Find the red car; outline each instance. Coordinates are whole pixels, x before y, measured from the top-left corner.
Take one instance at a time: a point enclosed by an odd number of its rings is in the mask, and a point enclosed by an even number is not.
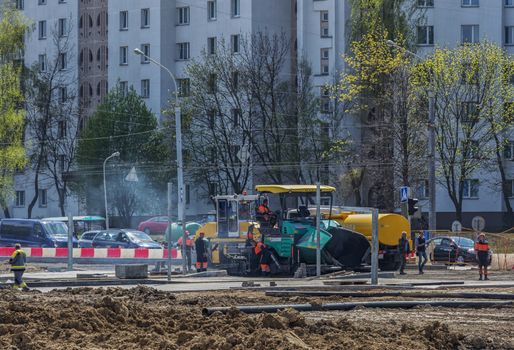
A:
[[[147,220],[142,222],[139,224],[137,229],[146,233],[147,234],[164,234],[166,230],[168,223],[168,217],[166,216],[159,216],[157,217],[153,217]]]

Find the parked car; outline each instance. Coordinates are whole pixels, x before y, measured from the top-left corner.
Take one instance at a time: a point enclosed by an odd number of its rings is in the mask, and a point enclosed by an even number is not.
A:
[[[18,243],[25,247],[67,247],[68,241],[68,228],[65,223],[57,221],[28,219],[4,219],[0,221],[0,246],[13,246]],[[72,240],[74,247],[77,247],[77,241],[75,237]]]
[[[82,234],[78,242],[78,247],[85,248],[91,248],[92,246],[92,242],[96,235],[102,231],[100,230],[90,230],[92,231],[87,231]]]
[[[164,234],[166,230],[168,223],[168,217],[166,216],[160,216],[156,217],[153,217],[147,220],[142,222],[139,224],[137,229],[144,232],[149,235],[150,234]]]
[[[427,242],[429,244],[433,244],[433,250],[430,257],[431,261],[468,263],[477,263],[476,257],[476,253],[474,249],[474,241],[470,238],[454,236],[440,236],[432,239]],[[492,258],[492,250],[489,251],[489,264],[491,264]]]
[[[153,240],[150,236],[143,232],[135,230],[123,229],[118,230],[106,230],[98,232],[91,241],[91,246],[95,248],[139,248],[162,249],[162,246],[157,242]]]

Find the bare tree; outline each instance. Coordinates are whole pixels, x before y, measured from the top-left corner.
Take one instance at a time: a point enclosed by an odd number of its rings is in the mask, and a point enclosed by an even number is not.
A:
[[[27,104],[26,137],[31,140],[29,152],[34,174],[33,184],[34,194],[28,206],[27,215],[30,219],[34,207],[39,198],[39,187],[41,179],[47,176],[51,177],[59,194],[59,205],[63,214],[67,183],[62,177],[63,169],[69,169],[74,157],[75,147],[69,145],[74,144],[78,123],[77,103],[75,99],[75,92],[72,86],[76,78],[68,67],[74,60],[73,54],[74,48],[71,37],[73,33],[71,24],[72,20],[69,17],[66,21],[67,26],[61,28],[57,23],[51,33],[52,45],[49,49],[49,54],[44,59],[29,70],[26,85]],[[72,140],[67,140],[63,135],[70,136]],[[63,157],[64,155],[64,167],[62,163]]]

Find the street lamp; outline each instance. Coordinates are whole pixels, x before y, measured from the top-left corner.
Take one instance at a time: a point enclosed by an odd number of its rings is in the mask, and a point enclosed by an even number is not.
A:
[[[178,101],[178,89],[175,77],[169,69],[157,61],[145,54],[140,49],[135,48],[133,53],[144,57],[168,73],[175,87],[175,102],[176,100],[175,113],[176,139],[177,176],[178,194],[178,203],[177,207],[178,211],[178,224],[182,226],[183,234],[182,254],[183,260],[183,274],[185,274],[187,269],[186,264],[186,247],[185,243],[187,239],[185,226],[184,223],[184,189],[183,170],[182,147],[181,122],[181,110]],[[171,241],[171,223],[170,225],[171,215],[168,215],[170,233],[168,241],[168,256],[170,259],[171,253],[170,254]],[[171,274],[171,264],[168,267],[168,281],[170,278]]]
[[[117,151],[112,154],[104,160],[103,165],[103,174],[104,194],[105,213],[106,225],[106,229],[109,229],[109,221],[108,208],[107,199],[106,180],[106,173],[105,171],[106,163],[109,159],[120,156],[120,152]]]
[[[436,231],[436,193],[435,148],[435,115],[434,111],[435,101],[435,95],[430,83],[428,88],[429,106],[429,121],[428,125],[429,135],[429,191],[430,196],[429,199],[429,231]],[[387,40],[386,42],[388,46],[402,49],[408,54],[420,60],[424,59],[417,54],[399,46],[398,44],[391,40]]]

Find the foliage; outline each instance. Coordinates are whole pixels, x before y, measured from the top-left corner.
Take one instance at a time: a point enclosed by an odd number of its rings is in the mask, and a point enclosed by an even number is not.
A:
[[[169,150],[165,142],[167,129],[158,127],[156,118],[146,106],[144,101],[132,87],[126,94],[118,84],[106,97],[104,102],[98,106],[97,110],[88,121],[80,137],[77,153],[78,170],[84,183],[90,192],[86,193],[88,202],[88,209],[91,213],[103,211],[102,170],[104,160],[115,152],[120,152],[120,157],[109,160],[106,169],[109,209],[114,211],[121,216],[124,225],[130,226],[130,217],[137,213],[146,214],[156,210],[162,212],[165,204],[165,185],[169,175],[170,167],[165,165],[164,161],[170,158]],[[132,167],[136,167],[137,174],[139,181],[135,183],[126,183],[125,177]]]
[[[3,209],[5,215],[9,217],[8,204],[13,194],[13,175],[16,170],[24,168],[26,161],[26,157],[23,145],[23,134],[25,113],[20,107],[24,101],[20,80],[22,68],[17,60],[20,56],[24,46],[24,36],[29,27],[28,22],[18,11],[11,7],[4,6],[0,8],[0,170],[0,205]]]
[[[479,44],[462,45],[454,49],[438,49],[415,69],[415,83],[419,89],[419,95],[426,99],[428,91],[433,91],[435,98],[435,116],[436,146],[441,181],[455,207],[457,219],[461,220],[464,193],[467,185],[465,180],[477,179],[482,170],[495,159],[498,167],[502,168],[501,151],[503,147],[503,135],[512,124],[513,105],[504,101],[512,101],[514,97],[514,88],[509,81],[514,74],[514,65],[512,59],[501,47],[489,42],[484,42]]]

